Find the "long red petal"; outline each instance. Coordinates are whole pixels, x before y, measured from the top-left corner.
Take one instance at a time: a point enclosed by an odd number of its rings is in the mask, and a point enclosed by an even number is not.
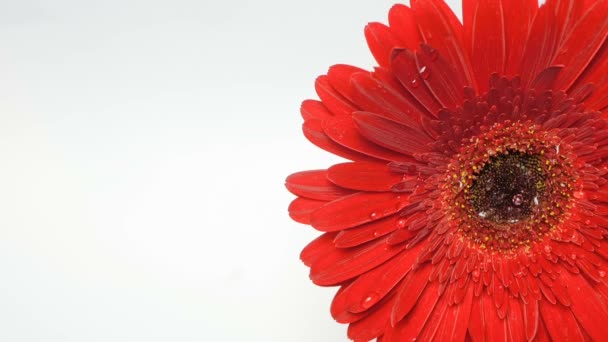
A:
[[[391,193],[356,193],[328,203],[317,210],[312,216],[312,226],[317,229],[323,231],[335,231],[343,229],[350,228],[388,216],[397,212],[407,204],[407,200],[397,194]]]
[[[520,68],[525,46],[522,42],[526,41],[530,30],[531,24],[536,14],[538,7],[538,0],[503,0],[503,7],[505,24],[507,60],[505,70],[507,76],[514,76],[520,74]]]
[[[488,90],[490,76],[494,73],[504,74],[506,59],[506,33],[503,0],[472,0],[465,2],[467,5],[463,7],[463,12],[465,35],[465,43],[471,56],[471,62],[474,73],[477,80],[478,92],[483,93]]]
[[[440,297],[438,293],[439,282],[433,282],[428,284],[424,292],[415,302],[416,304],[412,310],[408,313],[406,317],[398,322],[394,322],[391,327],[387,327],[386,334],[385,336],[387,341],[393,342],[402,341],[411,341],[418,336],[431,315]],[[399,304],[398,299],[395,300],[395,305]],[[393,315],[396,309],[393,308]]]
[[[417,101],[429,111],[433,116],[437,116],[438,112],[442,107],[427,87],[424,81],[420,75],[416,61],[416,56],[413,51],[405,49],[394,50],[391,61],[391,68],[396,77],[400,82]]]
[[[334,241],[336,248],[343,248],[354,247],[373,240],[386,235],[400,228],[400,222],[404,220],[398,215],[393,215],[388,217],[367,223],[357,227],[340,231]]]
[[[381,66],[388,66],[390,63],[390,55],[393,48],[400,45],[399,41],[392,33],[388,26],[380,23],[371,23],[366,26],[364,32],[369,48],[377,62]]]
[[[373,143],[368,140],[358,132],[352,117],[347,116],[341,117],[332,117],[325,120],[322,124],[324,133],[332,140],[338,144],[347,148],[365,155],[380,159],[391,161],[411,161],[412,157],[401,154]]]
[[[327,202],[325,201],[312,200],[307,198],[297,198],[291,202],[288,208],[289,215],[294,221],[305,224],[310,224],[311,218],[312,213]]]
[[[379,160],[375,158],[355,151],[337,143],[326,135],[324,131],[320,120],[313,119],[305,122],[302,127],[303,134],[308,140],[316,146],[326,151],[349,160],[358,161],[366,161]],[[347,119],[352,121],[349,117]],[[392,160],[391,158],[386,160]]]
[[[348,115],[354,111],[359,109],[355,106],[342,95],[335,90],[330,83],[327,76],[323,75],[318,77],[315,83],[315,88],[317,93],[319,97],[323,103],[333,114],[338,115]]]
[[[406,246],[387,246],[384,240],[379,240],[363,245],[347,249],[335,249],[321,258],[316,260],[311,266],[310,273],[310,278],[315,284],[323,286],[333,286],[360,275],[382,264],[396,255],[403,250]]]
[[[329,168],[327,172],[327,178],[333,183],[345,188],[363,191],[390,191],[391,187],[402,180],[403,175],[390,171],[387,163],[355,162],[353,163],[347,163],[337,164]]]
[[[418,153],[427,152],[429,148],[427,145],[432,142],[428,136],[421,132],[368,112],[356,112],[353,116],[358,131],[369,140],[379,145],[405,155],[412,156]]]
[[[392,325],[394,326],[406,316],[416,306],[420,305],[418,302],[422,294],[429,283],[429,277],[432,267],[428,266],[421,269],[409,273],[400,285],[397,299],[396,299],[391,316]],[[438,296],[438,293],[426,294],[428,295]]]
[[[331,201],[352,194],[353,191],[336,186],[335,184],[328,180],[328,170],[313,170],[300,172],[290,175],[286,180],[286,188],[291,192],[296,195],[316,200],[327,201]]]
[[[373,112],[383,116],[391,120],[399,122],[409,127],[416,129],[420,129],[421,117],[426,115],[418,110],[415,104],[411,102],[402,89],[396,89],[391,86],[372,77],[370,73],[360,73],[353,76],[352,80],[353,95],[357,103],[363,111]]]
[[[302,251],[300,255],[300,258],[306,266],[310,266],[319,259],[328,254],[334,249],[333,243],[336,233],[325,233],[320,236],[308,244]]]
[[[436,336],[436,341],[464,341],[467,332],[468,324],[470,318],[473,300],[473,286],[467,286],[468,289],[465,296],[461,302],[457,304],[448,307],[443,321]]]
[[[400,46],[410,49],[416,49],[419,45],[421,41],[420,33],[419,33],[415,17],[413,11],[408,7],[402,4],[396,4],[389,10],[389,27],[394,36],[398,38],[400,42]]]
[[[466,81],[467,85],[474,86],[475,81],[472,73],[470,61],[463,44],[463,30],[462,25],[448,6],[443,1],[435,0],[417,0],[411,2],[412,8],[416,16],[419,27],[424,43],[437,49],[439,53],[447,59],[449,65],[454,66],[456,70]]]
[[[336,315],[343,311],[347,311],[357,313],[368,310],[379,302],[407,275],[415,261],[420,247],[416,246],[414,249],[403,251],[392,259],[384,264],[362,275],[352,282],[345,290],[340,293],[340,299],[337,295],[335,302],[340,305],[332,305],[332,314]]]
[[[584,338],[582,334],[581,328],[572,313],[569,309],[560,305],[552,304],[546,301],[541,301],[539,306],[543,321],[551,338],[556,341],[584,341]]]
[[[465,82],[461,76],[446,59],[444,59],[431,45],[422,44],[420,49],[416,54],[416,61],[419,73],[422,79],[436,99],[443,107],[454,109],[458,106],[462,105],[464,94]]]
[[[532,341],[535,337],[537,333],[538,329],[539,320],[540,314],[539,315],[538,301],[532,299],[523,305],[523,322],[525,329],[526,337],[528,341]]]
[[[608,325],[604,323],[608,321],[608,311],[607,300],[602,296],[589,284],[585,278],[579,275],[575,275],[568,272],[562,272],[562,280],[568,284],[572,300],[571,309],[576,319],[593,340],[598,341],[605,339],[608,334]]]
[[[557,87],[559,89],[568,89],[576,80],[593,58],[600,48],[608,35],[608,16],[605,15],[608,11],[608,2],[604,1],[598,1],[594,5],[576,25],[563,44],[558,51],[553,64],[562,64],[568,66],[561,75]]]
[[[530,34],[526,43],[521,65],[521,70],[520,74],[524,85],[528,86],[536,77],[540,72],[550,66],[558,43],[559,25],[556,21],[556,15],[553,9],[545,4],[539,10],[532,25]]]

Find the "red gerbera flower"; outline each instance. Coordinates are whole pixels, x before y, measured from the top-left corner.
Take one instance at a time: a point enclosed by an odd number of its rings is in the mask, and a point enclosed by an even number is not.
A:
[[[608,155],[608,16],[608,0],[548,0],[540,8],[536,0],[463,0],[463,24],[442,0],[411,0],[411,7],[396,4],[389,12],[389,26],[373,22],[364,29],[367,42],[379,66],[370,72],[348,65],[335,65],[315,82],[320,101],[305,100],[301,109],[304,134],[314,145],[352,161],[321,170],[301,172],[287,177],[287,188],[298,196],[288,208],[292,218],[325,233],[306,247],[300,257],[311,270],[311,281],[322,286],[340,286],[330,309],[336,321],[349,324],[348,336],[355,341],[480,341],[608,341]]]

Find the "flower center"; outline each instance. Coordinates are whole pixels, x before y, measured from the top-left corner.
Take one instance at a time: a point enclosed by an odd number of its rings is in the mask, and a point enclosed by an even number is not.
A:
[[[491,159],[476,176],[469,191],[465,197],[470,206],[470,210],[480,218],[499,224],[512,224],[528,219],[531,215],[534,207],[538,206],[544,195],[545,181],[546,177],[541,167],[541,160],[539,156],[516,152],[502,154]]]
[[[487,128],[484,132],[462,142],[461,148],[448,166],[442,200],[442,205],[450,214],[451,220],[460,235],[478,248],[506,252],[528,247],[555,231],[567,216],[571,207],[573,193],[581,185],[573,163],[575,159],[572,148],[558,136],[530,122],[504,122]]]

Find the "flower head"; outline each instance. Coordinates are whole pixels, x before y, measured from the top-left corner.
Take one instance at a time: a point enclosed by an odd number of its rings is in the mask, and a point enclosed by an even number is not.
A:
[[[504,341],[608,341],[608,170],[608,16],[608,0],[547,0],[540,8],[536,0],[463,0],[463,24],[442,0],[411,0],[411,7],[396,4],[389,12],[389,26],[373,22],[364,29],[368,44],[379,66],[372,71],[337,64],[315,82],[320,101],[307,99],[301,106],[304,135],[316,146],[349,160],[324,170],[306,171],[288,176],[287,188],[297,196],[288,209],[292,218],[324,233],[304,249],[300,257],[309,268],[312,281],[320,286],[340,286],[330,309],[336,321],[349,324],[348,336],[355,341]]]

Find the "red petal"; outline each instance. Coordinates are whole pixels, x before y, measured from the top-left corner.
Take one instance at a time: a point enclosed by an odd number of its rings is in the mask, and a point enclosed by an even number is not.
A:
[[[517,298],[511,297],[507,300],[509,300],[509,309],[507,317],[507,325],[509,337],[509,341],[526,341],[526,335],[525,331],[524,320],[522,312],[522,302]]]
[[[415,14],[423,38],[423,42],[436,48],[441,55],[447,59],[447,64],[453,66],[460,75],[462,75],[468,85],[474,86],[474,78],[472,75],[471,65],[467,54],[463,46],[463,32],[462,25],[446,3],[442,1],[432,0],[418,0],[416,1],[411,1],[412,8]]]
[[[513,76],[520,74],[520,68],[525,46],[524,42],[527,40],[529,29],[537,11],[538,5],[538,0],[503,0],[504,15],[506,30],[506,49],[508,56],[506,67],[506,75]]]
[[[363,275],[353,282],[345,291],[348,304],[347,310],[351,312],[356,313],[365,311],[377,303],[393,289],[406,275],[410,270],[416,259],[422,245],[419,245],[412,249],[402,251],[399,255],[383,265]]]
[[[410,101],[409,94],[404,94],[402,89],[396,89],[385,83],[373,78],[370,73],[360,73],[353,76],[352,82],[354,97],[356,102],[362,110],[376,113],[385,117],[388,119],[399,122],[409,127],[416,129],[420,129],[421,117],[425,115]]]
[[[507,319],[501,319],[499,316],[492,296],[486,295],[481,296],[484,313],[484,316],[487,340],[493,342],[508,341],[508,336]]]
[[[470,335],[472,340],[476,342],[482,341],[486,341],[485,327],[487,326],[485,315],[485,308],[483,304],[483,299],[484,293],[482,295],[473,299],[470,319],[468,325],[468,332]]]
[[[356,341],[369,341],[383,334],[390,316],[391,308],[391,302],[379,305],[366,316],[362,319],[350,324],[348,328],[348,337]]]
[[[305,198],[297,198],[291,202],[288,208],[289,215],[294,221],[305,224],[310,224],[311,216],[312,213],[327,202],[325,201],[321,201],[313,200]]]
[[[555,341],[585,341],[580,327],[571,311],[567,308],[560,305],[551,304],[546,301],[540,301],[540,313],[541,311],[543,321],[551,338]]]
[[[437,336],[441,326],[449,325],[450,323],[447,322],[446,314],[448,310],[448,294],[441,296],[429,318],[424,325],[416,340],[425,341],[443,341],[439,336]],[[450,336],[449,341],[456,341],[461,342],[464,340],[458,340]]]
[[[327,76],[323,75],[318,77],[315,83],[315,88],[317,93],[319,97],[322,101],[325,106],[335,115],[348,115],[358,109],[343,96],[334,89],[330,83]]]
[[[385,163],[356,162],[352,163],[344,163],[335,165],[328,169],[327,177],[332,182],[342,187],[364,191],[390,191],[391,187],[402,180],[403,176],[397,173],[391,172],[387,164]]]
[[[539,93],[545,90],[549,90],[554,88],[554,85],[564,66],[560,65],[556,65],[546,68],[541,71],[531,83],[530,88],[535,90]]]
[[[407,200],[398,195],[391,193],[357,193],[352,195],[330,202],[318,209],[312,216],[312,226],[317,229],[323,231],[335,231],[353,227],[385,217],[397,212],[407,204]]]
[[[402,125],[396,122],[383,118],[372,113],[362,112],[356,112],[353,116],[358,131],[369,140],[379,145],[400,153],[411,156],[415,154],[428,151],[427,144],[432,142],[430,138],[422,133],[411,128]]]
[[[340,283],[362,274],[376,267],[390,259],[403,250],[406,246],[387,246],[383,240],[379,240],[363,245],[347,249],[340,249],[336,248],[328,254],[317,260],[311,265],[310,274],[310,278],[315,284],[323,286],[332,286]]]
[[[552,341],[549,334],[548,333],[547,329],[542,320],[539,320],[538,331],[536,337],[535,342],[552,342]]]
[[[523,305],[523,322],[525,327],[526,337],[528,341],[532,341],[536,335],[538,330],[539,318],[539,314],[538,301],[534,300],[530,300],[528,303]]]
[[[302,116],[305,121],[311,120],[313,119],[322,120],[328,117],[333,116],[333,113],[329,112],[322,102],[314,100],[306,100],[302,102],[300,110]]]
[[[323,129],[326,135],[335,142],[349,149],[368,156],[389,161],[411,161],[412,158],[390,150],[375,144],[369,141],[360,134],[354,124],[353,120],[350,116],[346,117],[334,117],[326,119],[323,123]]]
[[[398,290],[398,295],[395,302],[391,316],[392,325],[394,326],[399,322],[407,315],[411,312],[413,308],[420,305],[418,302],[422,294],[429,283],[429,276],[432,270],[432,266],[425,266],[427,267],[410,272],[402,282]],[[438,297],[438,293],[428,293],[424,296],[433,296]],[[432,292],[430,288],[428,292]]]
[[[448,307],[441,326],[436,336],[436,341],[464,341],[466,335],[472,307],[473,299],[473,286],[468,286],[467,294],[459,304],[452,305]]]
[[[317,120],[308,120],[302,125],[303,132],[306,138],[313,144],[322,149],[331,153],[349,160],[366,161],[377,160],[374,158],[357,152],[338,144],[328,137],[323,130],[321,121]],[[352,121],[349,117],[347,119]]]
[[[437,100],[443,107],[455,109],[457,106],[461,106],[463,101],[465,83],[461,77],[461,73],[457,72],[449,62],[432,47],[423,43],[420,50],[416,54],[416,63],[421,77],[431,92]]]
[[[339,64],[331,66],[327,74],[327,78],[332,87],[339,93],[350,101],[354,103],[351,92],[350,81],[354,74],[361,73],[368,74],[368,72],[360,68],[348,65]]]
[[[386,25],[379,23],[371,23],[366,26],[364,32],[369,48],[377,62],[381,66],[388,66],[391,52],[394,47],[401,45],[399,41],[392,33],[390,29]]]
[[[576,80],[593,58],[598,51],[608,35],[608,16],[605,15],[608,11],[608,3],[605,1],[597,1],[578,22],[563,44],[558,51],[553,64],[563,64],[568,66],[561,75],[558,84],[558,89],[568,89]]]
[[[399,223],[402,219],[399,215],[394,215],[389,217],[371,222],[357,227],[341,231],[336,237],[334,241],[336,247],[343,248],[354,247],[386,235],[398,229]]]
[[[531,31],[528,40],[525,44],[525,49],[522,61],[520,73],[524,85],[529,86],[532,80],[543,70],[550,66],[558,40],[558,31],[559,23],[557,23],[553,9],[544,4],[538,12],[532,25]]]
[[[506,62],[506,40],[505,21],[502,0],[493,1],[481,0],[473,0],[464,2],[463,11],[465,37],[465,43],[470,53],[472,68],[477,79],[478,92],[483,93],[488,90],[490,76],[494,73],[504,74],[504,70]]]
[[[400,82],[417,101],[429,111],[432,115],[437,116],[438,111],[442,108],[428,88],[420,75],[416,61],[415,53],[406,49],[398,49],[393,52],[391,63],[391,68],[396,77]]]
[[[571,310],[575,314],[576,319],[593,340],[598,341],[604,340],[608,334],[608,325],[604,323],[608,321],[608,313],[607,300],[596,291],[584,278],[579,275],[570,274],[569,272],[562,272],[561,276],[563,281],[567,284],[572,298]]]
[[[354,192],[337,186],[328,180],[327,175],[327,170],[313,170],[300,172],[290,175],[286,180],[286,188],[291,192],[296,195],[316,200],[327,201],[331,201],[351,194]]]
[[[303,261],[306,266],[310,266],[320,258],[334,250],[333,240],[337,233],[325,233],[320,236],[308,244],[302,251],[299,258]]]
[[[421,39],[413,11],[408,7],[402,4],[396,4],[390,9],[389,16],[389,26],[394,36],[398,38],[402,46],[412,50],[417,48],[419,46]]]
[[[393,328],[388,328],[385,333],[385,339],[390,342],[405,341],[411,341],[418,336],[431,315],[440,297],[438,292],[439,284],[438,282],[433,282],[428,284],[428,286],[422,295],[415,301],[416,305],[409,313],[406,317],[398,322],[393,324]],[[394,305],[399,305],[399,301],[397,298]],[[396,312],[394,307],[392,315]],[[415,273],[416,272],[412,272],[407,275]]]

